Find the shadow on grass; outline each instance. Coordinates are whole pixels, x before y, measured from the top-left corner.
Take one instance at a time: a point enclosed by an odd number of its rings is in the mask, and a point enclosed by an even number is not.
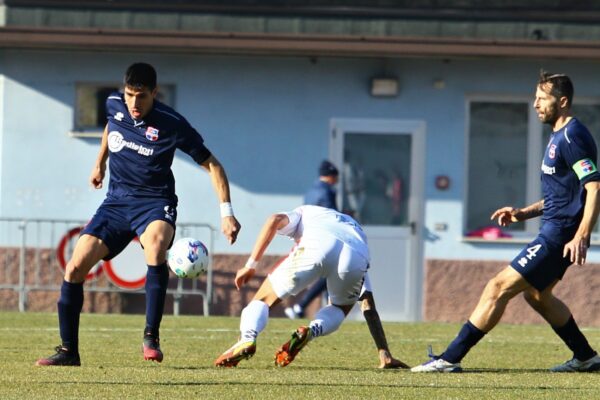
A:
[[[340,366],[333,367],[329,366],[325,367],[313,366],[297,366],[281,368],[273,365],[274,364],[261,366],[254,365],[250,368],[242,364],[242,366],[230,368],[226,367],[204,366],[193,366],[183,367],[185,366],[167,367],[167,368],[175,370],[187,370],[191,371],[198,370],[208,370],[206,369],[227,371],[230,370],[246,370],[250,371],[265,370],[280,370],[284,369],[287,370],[310,371],[320,370],[327,371],[365,372],[366,371],[399,371],[390,369],[384,370],[376,368],[370,369],[355,367],[338,367]]]
[[[533,373],[540,374],[538,373],[549,374],[556,374],[546,369],[528,369],[506,368],[475,368],[471,369],[466,369],[461,372],[462,374],[479,373],[486,373],[503,374],[526,373]]]
[[[286,382],[256,382],[236,381],[222,382],[214,381],[174,382],[154,382],[146,384],[167,387],[189,387],[194,386],[201,387],[224,386],[249,387],[257,388],[261,386],[266,387],[273,387],[290,388],[294,387],[303,388],[312,388],[316,387],[331,388],[388,388],[392,389],[403,388],[438,390],[451,389],[451,390],[462,389],[476,390],[478,389],[487,390],[487,389],[512,391],[516,389],[523,390],[539,390],[566,391],[572,393],[575,391],[590,391],[590,386],[583,386],[555,387],[544,385],[521,386],[517,385],[465,385],[461,386],[453,385],[448,385],[398,382],[394,384],[387,383],[383,384],[379,383],[347,383],[313,382],[294,383]],[[140,386],[139,381],[126,382],[108,381],[62,381],[59,385],[93,385],[104,386],[108,385],[121,386]],[[54,381],[39,382],[45,384],[58,384]]]
[[[412,374],[409,369],[388,369],[356,367],[334,366],[294,366],[284,368],[287,370],[310,371],[329,371],[352,372],[398,373],[403,373]],[[478,374],[509,374],[522,373],[545,374],[558,374],[545,369],[536,368],[531,369],[519,368],[468,368],[459,373],[446,373],[443,375]],[[227,371],[232,369],[253,371],[260,370],[281,370],[281,368],[270,365],[265,365],[264,368],[259,368],[255,365],[253,368],[237,367],[231,368],[208,366],[175,366],[166,368],[174,370],[192,371],[199,370],[220,370]],[[412,376],[422,376],[427,375],[426,373],[416,373]],[[596,374],[600,375],[600,372],[589,372],[586,374]],[[440,373],[431,373],[434,375],[440,375]]]

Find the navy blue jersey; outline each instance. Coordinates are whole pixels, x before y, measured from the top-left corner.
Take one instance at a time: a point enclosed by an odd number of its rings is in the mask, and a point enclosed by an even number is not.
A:
[[[305,196],[304,200],[304,204],[309,205],[314,205],[332,209],[337,210],[336,199],[336,193],[332,185],[326,182],[319,180],[317,180],[313,186],[309,189]]]
[[[134,196],[176,199],[174,178],[171,167],[177,147],[188,154],[199,164],[209,157],[210,153],[203,143],[203,138],[182,116],[171,108],[156,100],[151,111],[142,120],[136,121],[130,116],[122,93],[117,92],[110,95],[106,102],[106,111],[108,122],[108,140],[110,177],[108,195],[112,197]]]
[[[582,216],[585,203],[585,193],[584,184],[590,181],[600,181],[600,174],[597,169],[597,148],[593,138],[585,126],[573,117],[562,129],[552,133],[547,146],[543,160],[541,177],[544,202],[542,234],[547,229],[557,228],[559,229],[572,227],[579,224]]]

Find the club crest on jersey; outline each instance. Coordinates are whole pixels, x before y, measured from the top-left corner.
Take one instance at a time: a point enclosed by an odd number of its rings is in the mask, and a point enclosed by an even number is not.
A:
[[[548,154],[551,159],[554,159],[556,155],[556,147],[558,147],[554,144],[551,144],[549,149],[549,153]]]
[[[145,134],[147,139],[154,142],[155,141],[157,141],[159,137],[158,132],[159,134],[159,130],[150,126],[147,129]]]

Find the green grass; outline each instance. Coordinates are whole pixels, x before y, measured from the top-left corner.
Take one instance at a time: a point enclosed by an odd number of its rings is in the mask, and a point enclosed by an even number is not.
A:
[[[274,367],[272,357],[277,347],[287,339],[299,322],[273,318],[259,339],[257,355],[233,369],[216,369],[211,362],[237,339],[239,319],[223,317],[165,317],[161,333],[165,359],[161,365],[143,361],[140,350],[144,317],[136,315],[105,315],[83,314],[81,324],[81,368],[45,368],[32,365],[38,357],[50,355],[59,342],[56,316],[52,314],[26,313],[0,313],[1,350],[0,379],[0,399],[162,399],[166,400],[193,399],[368,399],[372,398],[421,399],[600,399],[600,374],[553,374],[546,371],[548,367],[570,358],[570,354],[549,327],[500,325],[479,344],[462,362],[467,372],[460,374],[414,374],[407,371],[377,370],[377,354],[365,323],[347,321],[338,332],[315,341],[305,348],[291,365],[283,369]],[[425,361],[427,344],[432,344],[435,351],[442,351],[458,331],[458,324],[420,323],[386,323],[385,328],[392,353],[411,365]],[[600,329],[585,329],[591,344],[600,348]]]

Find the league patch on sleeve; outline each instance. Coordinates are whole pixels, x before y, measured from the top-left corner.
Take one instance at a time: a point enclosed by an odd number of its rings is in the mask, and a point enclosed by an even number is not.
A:
[[[575,172],[580,180],[585,177],[597,171],[597,167],[592,160],[586,158],[581,160],[577,161],[572,167]]]

